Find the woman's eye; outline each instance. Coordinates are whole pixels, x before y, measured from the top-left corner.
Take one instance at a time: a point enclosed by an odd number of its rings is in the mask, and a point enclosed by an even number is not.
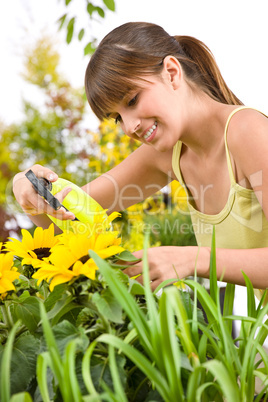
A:
[[[134,106],[136,104],[138,97],[138,95],[137,95],[131,99],[128,103],[128,106]]]
[[[119,114],[115,119],[115,123],[117,124],[121,122],[121,117]]]

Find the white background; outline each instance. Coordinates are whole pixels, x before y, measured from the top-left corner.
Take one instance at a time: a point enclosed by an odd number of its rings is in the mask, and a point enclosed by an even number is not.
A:
[[[247,105],[258,108],[268,114],[267,94],[268,90],[268,26],[267,22],[268,8],[268,0],[183,0],[116,0],[117,13],[107,12],[106,18],[100,23],[92,22],[93,33],[99,40],[113,28],[125,22],[132,21],[144,21],[153,22],[163,26],[172,35],[180,35],[184,34],[195,36],[205,42],[212,51],[228,85],[239,98]],[[83,86],[84,73],[89,57],[83,57],[83,46],[76,41],[69,46],[64,43],[64,32],[58,33],[56,21],[65,11],[63,0],[0,0],[0,119],[6,123],[18,122],[22,118],[21,101],[22,97],[38,104],[42,101],[38,92],[30,85],[24,83],[20,76],[22,69],[24,47],[33,44],[43,33],[52,34],[62,57],[60,68],[63,73],[71,82],[75,86]],[[89,24],[85,9],[85,0],[73,0],[71,4],[75,14],[81,17],[81,26]],[[246,307],[243,288],[237,287],[237,294],[235,312],[239,314],[244,314]],[[93,126],[97,124],[96,120],[89,119]],[[95,4],[103,5],[101,1],[95,0]]]

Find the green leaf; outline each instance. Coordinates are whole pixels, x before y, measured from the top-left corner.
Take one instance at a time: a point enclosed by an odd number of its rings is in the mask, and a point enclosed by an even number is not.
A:
[[[92,3],[88,3],[87,6],[87,11],[91,18],[93,11],[94,13],[95,7]]]
[[[79,31],[78,38],[80,42],[84,36],[85,30],[83,28]]]
[[[142,285],[138,282],[137,281],[130,278],[129,279],[129,293],[134,296],[137,295],[144,295],[145,293],[143,285]]]
[[[73,16],[69,22],[67,26],[67,31],[66,42],[69,44],[71,41],[73,37],[74,29],[75,18]]]
[[[136,258],[130,251],[126,250],[122,252],[121,253],[116,255],[116,257],[120,260],[130,262],[139,262],[141,259]]]
[[[73,0],[65,0],[66,7],[67,5],[68,7],[69,3]]]
[[[11,373],[12,371],[11,382],[10,380],[12,394],[19,392],[25,391],[30,382],[35,375],[36,371],[36,365],[37,357],[40,352],[40,347],[41,343],[39,339],[28,333],[24,333],[17,339],[14,345],[11,361]]]
[[[103,2],[109,10],[114,11],[115,11],[115,1],[113,0],[103,0]]]
[[[101,18],[105,18],[105,14],[104,10],[100,7],[95,7],[95,12],[96,10]]]
[[[96,47],[93,42],[89,42],[84,48],[84,55],[93,54],[95,52],[96,48]]]
[[[108,320],[109,320],[116,323],[123,323],[122,314],[122,308],[120,304],[117,300],[113,295],[109,289],[107,289],[100,294],[96,292],[96,293],[93,294],[92,300],[96,305],[101,314]]]
[[[63,26],[67,16],[67,13],[65,14],[61,17],[58,19],[59,26],[59,30],[62,29]]]
[[[16,321],[20,319],[23,324],[30,330],[28,331],[34,332],[36,329],[40,321],[40,317],[39,302],[37,298],[32,296],[30,296],[20,302],[14,301],[14,302],[11,306],[11,311],[13,318],[14,316],[14,321]]]
[[[32,399],[29,393],[27,392],[21,392],[23,393],[19,393],[15,395],[13,395],[10,401],[11,402],[32,402]]]
[[[85,334],[83,328],[77,328],[68,321],[63,321],[53,327],[53,333],[56,344],[57,344],[57,348],[61,356],[63,356],[66,347],[68,343],[75,339],[77,340],[77,351],[84,353],[87,348],[89,343],[89,339]]]
[[[53,292],[51,292],[45,300],[44,303],[45,307],[47,312],[51,310],[54,305],[61,299],[63,294],[64,294],[68,287],[66,284],[59,284],[61,285],[57,285],[54,289]]]

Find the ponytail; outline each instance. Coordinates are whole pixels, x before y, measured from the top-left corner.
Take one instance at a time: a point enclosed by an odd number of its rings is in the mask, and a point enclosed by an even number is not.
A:
[[[201,41],[193,37],[187,36],[174,36],[175,41],[176,40],[185,56],[186,57],[178,58],[181,63],[185,73],[190,82],[194,82],[206,92],[210,96],[214,99],[225,104],[242,105],[242,103],[228,87],[222,76],[214,57],[209,48]]]

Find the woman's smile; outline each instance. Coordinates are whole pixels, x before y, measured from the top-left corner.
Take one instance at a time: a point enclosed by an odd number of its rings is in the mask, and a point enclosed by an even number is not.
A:
[[[148,142],[152,141],[156,134],[157,130],[156,131],[157,127],[157,123],[158,125],[157,121],[155,121],[151,128],[148,130],[147,131],[143,137],[147,142]]]

